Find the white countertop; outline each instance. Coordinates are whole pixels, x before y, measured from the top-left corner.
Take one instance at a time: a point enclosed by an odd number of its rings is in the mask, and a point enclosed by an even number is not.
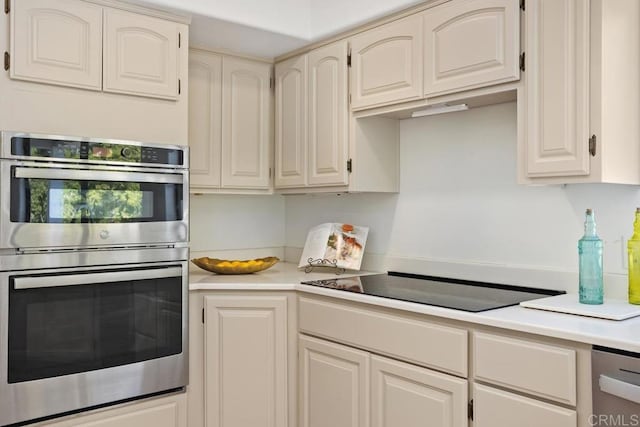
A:
[[[191,273],[190,278],[190,290],[280,290],[297,291],[349,300],[450,319],[547,336],[590,344],[615,348],[640,353],[640,317],[619,321],[592,318],[576,315],[557,313],[515,306],[475,313],[401,301],[300,284],[304,280],[313,280],[337,277],[334,273],[326,271],[306,273],[290,263],[279,263],[271,268],[262,272],[246,275],[220,275],[205,273]],[[372,272],[345,272],[342,276],[376,274]]]

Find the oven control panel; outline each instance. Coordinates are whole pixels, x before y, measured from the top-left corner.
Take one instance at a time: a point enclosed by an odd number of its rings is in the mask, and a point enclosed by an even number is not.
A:
[[[141,164],[168,165],[184,166],[184,151],[179,149],[111,142],[51,139],[13,136],[11,140],[11,155],[24,156],[34,158],[78,160],[88,160],[108,163],[113,162],[121,162]]]

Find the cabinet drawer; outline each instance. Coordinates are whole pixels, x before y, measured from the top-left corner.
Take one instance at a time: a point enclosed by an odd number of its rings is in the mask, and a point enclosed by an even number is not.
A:
[[[478,384],[474,384],[473,390],[474,414],[474,427],[483,427],[511,426],[528,427],[536,427],[540,426],[551,427],[577,427],[577,416],[576,411],[557,406]]]
[[[475,379],[482,380],[545,398],[576,406],[576,354],[575,350],[523,340],[482,333],[475,333],[473,339],[473,370]]]
[[[186,427],[187,423],[186,402],[186,393],[153,399],[127,405],[113,409],[101,410],[85,415],[72,416],[62,421],[48,422],[36,425],[43,427],[134,427],[144,426],[165,427]]]
[[[374,309],[366,310],[349,305],[302,297],[299,301],[299,326],[301,332],[319,336],[401,359],[417,364],[452,373],[463,377],[467,377],[467,330],[432,323],[392,314]]]

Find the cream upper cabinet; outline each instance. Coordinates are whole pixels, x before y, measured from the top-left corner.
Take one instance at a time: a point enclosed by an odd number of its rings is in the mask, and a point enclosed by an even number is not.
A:
[[[526,59],[525,83],[518,97],[518,118],[519,130],[518,157],[519,181],[525,183],[553,183],[601,182],[629,184],[640,184],[640,165],[637,160],[640,156],[640,62],[628,60],[637,57],[640,50],[640,2],[632,0],[609,1],[595,0],[528,0],[524,14],[526,23],[525,49]]]
[[[11,12],[12,25],[10,78],[109,92],[173,100],[177,100],[181,90],[180,77],[180,50],[182,38],[188,41],[187,26],[181,23],[77,0],[22,0],[13,2],[14,8]]]
[[[308,185],[312,186],[341,185],[348,185],[348,173],[347,169],[348,149],[347,69],[346,65],[347,53],[347,41],[340,41],[314,50],[308,53],[309,81],[309,100]]]
[[[271,170],[272,136],[272,93],[270,89],[271,65],[264,62],[244,59],[191,48],[189,63],[189,140],[191,164],[190,169],[190,187],[192,192],[252,193],[263,194],[272,192]]]
[[[220,188],[221,148],[222,129],[221,125],[222,111],[222,55],[191,50],[189,57],[189,136],[190,158],[190,186],[200,188]]]
[[[371,356],[371,397],[372,427],[422,427],[426,425],[433,427],[468,427],[467,404],[467,380],[461,379],[398,361],[377,356]]]
[[[301,187],[306,184],[307,162],[307,95],[308,91],[307,80],[307,55],[302,55],[277,64],[275,68],[276,89],[275,100],[275,184],[276,188],[295,187]]]
[[[221,182],[223,187],[232,188],[244,188],[269,189],[271,180],[271,168],[272,116],[272,102],[270,86],[271,72],[270,64],[226,56],[223,61],[222,82],[222,169]]]
[[[104,61],[103,65],[104,81],[104,91],[171,99],[176,99],[179,93],[178,70],[178,51],[180,40],[179,25],[173,22],[114,9],[106,8],[104,12]]]
[[[347,86],[346,42],[338,42],[276,64],[276,101],[275,186],[282,193],[341,191],[368,192],[397,192],[399,184],[398,174],[399,152],[399,121],[382,117],[370,117],[351,121],[347,105]]]
[[[10,78],[60,85],[71,86],[94,90],[102,90],[102,18],[103,8],[94,4],[73,0],[19,0],[14,2],[11,14],[12,23],[11,51],[12,65],[10,69]]]
[[[288,339],[287,296],[207,295],[204,299],[205,327],[204,336],[204,427],[245,427],[249,426],[282,427],[288,425],[288,403],[287,372],[288,362]]]
[[[455,0],[424,11],[424,95],[430,97],[498,84],[519,79],[520,27],[520,10],[518,0],[477,0],[459,1]]]
[[[351,61],[351,108],[355,110],[378,105],[421,98],[423,94],[422,83],[423,79],[422,32],[423,24],[421,16],[417,14],[361,33],[350,39]]]
[[[301,335],[299,339],[299,394],[300,398],[299,409],[299,427],[369,427],[369,353],[327,341]]]
[[[527,140],[526,169],[528,177],[567,175],[589,175],[590,163],[588,147],[589,131],[589,0],[528,0],[526,13],[526,97],[527,119],[526,136]]]

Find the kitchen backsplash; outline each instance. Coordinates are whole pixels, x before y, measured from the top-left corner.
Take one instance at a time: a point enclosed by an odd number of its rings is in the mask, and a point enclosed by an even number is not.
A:
[[[320,223],[334,221],[362,224],[370,227],[364,263],[365,268],[401,268],[475,277],[481,280],[517,281],[522,284],[565,289],[577,293],[577,241],[582,234],[584,209],[590,207],[596,211],[599,234],[605,244],[605,287],[615,294],[623,293],[626,282],[626,240],[631,234],[635,208],[640,205],[640,189],[633,186],[597,184],[583,184],[563,186],[525,186],[516,184],[516,103],[507,103],[451,114],[407,120],[401,122],[401,185],[399,194],[356,194],[252,197],[246,196],[205,196],[192,198],[192,250],[273,246],[286,245],[286,254],[293,262],[304,244],[308,229]]]

